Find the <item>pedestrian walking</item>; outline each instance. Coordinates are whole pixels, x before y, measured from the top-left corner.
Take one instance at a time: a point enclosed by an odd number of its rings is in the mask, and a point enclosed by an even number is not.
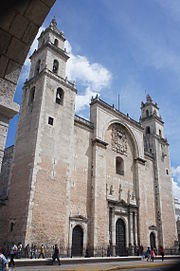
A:
[[[150,256],[150,254],[151,250],[150,252],[150,248],[149,246],[145,254],[148,262],[150,259],[151,254]]]
[[[15,264],[14,259],[17,252],[17,247],[15,243],[10,247],[10,259],[9,268],[12,264],[14,268]]]
[[[40,249],[40,253],[38,257],[39,259],[40,257],[41,255],[43,259],[44,257],[45,259],[45,249],[43,244],[42,244]]]
[[[151,261],[154,262],[155,257],[155,253],[153,248],[152,248],[150,253],[151,257]]]
[[[111,255],[110,245],[108,245],[107,250],[107,257],[110,257]]]
[[[29,244],[28,243],[25,247],[25,258],[29,258],[30,248]]]
[[[160,254],[162,258],[162,261],[164,261],[164,249],[161,245],[160,248]]]
[[[141,245],[140,244],[139,251],[141,258],[141,260],[144,260],[144,247]]]
[[[22,256],[22,244],[20,241],[17,246],[17,257],[19,260]]]
[[[37,250],[36,245],[32,244],[31,247],[31,259],[36,259],[36,254]]]
[[[9,270],[8,267],[8,261],[4,255],[1,247],[0,249],[0,257],[1,271],[8,271]]]
[[[57,244],[55,244],[54,250],[52,258],[52,265],[55,261],[56,258],[57,260],[59,265],[61,265],[61,263],[59,257],[59,249]]]

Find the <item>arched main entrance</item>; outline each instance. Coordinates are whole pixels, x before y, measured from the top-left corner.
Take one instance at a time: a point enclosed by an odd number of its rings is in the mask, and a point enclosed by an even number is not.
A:
[[[123,220],[122,219],[118,219],[118,221],[116,223],[116,255],[121,256],[126,255],[126,233],[125,224]]]
[[[83,231],[81,227],[79,226],[75,226],[72,233],[72,256],[82,256],[83,250]]]
[[[151,248],[156,248],[156,240],[155,235],[152,231],[150,234],[150,244]]]

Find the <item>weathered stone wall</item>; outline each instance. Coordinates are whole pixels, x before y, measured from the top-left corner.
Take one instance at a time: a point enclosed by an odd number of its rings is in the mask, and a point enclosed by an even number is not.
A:
[[[175,214],[173,198],[172,184],[171,173],[170,161],[169,154],[168,145],[165,144],[166,151],[166,155],[165,157],[162,151],[162,144],[165,142],[161,142],[161,139],[156,139],[156,156],[157,162],[156,166],[158,179],[159,188],[159,192],[160,208],[162,225],[163,239],[163,246],[167,248],[172,248],[175,244],[177,240],[177,233],[175,219]],[[168,222],[171,221],[171,223]]]
[[[92,244],[91,243],[91,228],[92,216],[91,207],[92,193],[91,195],[92,187],[91,179],[92,171],[92,132],[93,132],[92,128],[86,126],[76,121],[75,122],[73,140],[73,148],[72,153],[73,159],[72,172],[70,194],[70,213],[69,215],[72,221],[74,220],[74,225],[72,226],[79,225],[82,227],[84,234],[84,238],[88,241],[84,244],[85,248],[91,248]],[[72,234],[69,230],[69,246],[71,249],[72,239]],[[84,217],[84,220],[79,220],[77,221],[73,219],[73,217],[77,217],[79,216]],[[87,232],[84,231],[87,227]]]
[[[12,163],[14,149],[14,145],[5,149],[3,160],[2,166],[2,170],[0,176],[0,199],[6,199],[8,195],[8,188],[10,172]]]
[[[35,159],[32,178],[32,187],[34,187],[34,191],[31,195],[29,208],[28,227],[25,242],[35,242],[38,244],[45,241],[47,245],[56,243],[61,244],[61,253],[67,255],[68,247],[68,234],[67,230],[69,225],[70,185],[71,181],[72,159],[74,120],[74,108],[75,94],[76,92],[68,82],[67,84],[62,80],[55,80],[54,75],[49,71],[43,86],[42,101],[39,124],[37,132],[37,137]],[[60,85],[64,91],[64,96],[63,105],[56,103],[56,90]],[[53,117],[53,125],[48,124],[48,118]]]
[[[156,244],[158,247],[157,238],[157,234],[156,211],[155,200],[154,179],[153,159],[147,156],[145,156],[145,160],[146,160],[145,164],[139,163],[138,164],[138,169],[139,191],[139,238],[140,244],[142,244],[145,248],[150,247],[150,233],[153,231],[156,237]],[[152,226],[155,226],[156,230],[150,230],[152,229],[148,228]]]
[[[34,159],[37,136],[37,132],[39,125],[39,116],[41,107],[42,91],[41,87],[44,83],[44,79],[43,76],[38,79],[38,83],[36,84],[36,80],[32,81],[29,85],[25,85],[23,91],[21,111],[19,118],[17,130],[15,143],[14,158],[10,175],[10,187],[8,195],[8,204],[6,208],[8,208],[8,216],[6,216],[5,221],[2,221],[6,228],[6,234],[8,235],[8,239],[12,241],[12,240],[24,242],[27,228],[27,220],[29,213],[29,203],[31,199],[31,194],[33,190],[33,187],[31,187],[31,180],[33,172],[34,164]],[[30,89],[35,85],[36,85],[36,89],[34,98],[33,103],[29,104]],[[14,228],[12,232],[10,232],[10,225],[12,221],[14,224]]]

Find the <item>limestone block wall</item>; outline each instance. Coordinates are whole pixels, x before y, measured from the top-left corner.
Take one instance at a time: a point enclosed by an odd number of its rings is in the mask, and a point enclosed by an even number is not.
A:
[[[93,150],[93,159],[94,167],[92,179],[92,214],[91,214],[93,219],[92,226],[92,245],[94,249],[94,255],[98,256],[102,255],[102,249],[106,251],[107,247],[109,243],[109,217],[108,206],[106,198],[106,150],[101,144],[99,145],[98,143],[94,143]]]
[[[2,169],[0,177],[0,199],[2,199],[7,198],[8,192],[9,177],[12,163],[14,147],[14,145],[5,149],[3,160],[2,167]]]
[[[34,188],[31,194],[28,219],[28,228],[26,238],[26,242],[32,241],[36,241],[38,244],[43,242],[49,245],[56,243],[60,244],[62,254],[67,255],[68,249],[68,234],[70,206],[70,190],[72,163],[73,155],[72,156],[73,142],[74,120],[74,104],[76,91],[70,84],[54,79],[53,74],[48,73],[43,88],[43,94],[39,124],[36,146],[35,159],[32,180],[32,186]],[[56,104],[56,90],[60,85],[64,91],[64,97],[63,104]],[[53,125],[48,124],[49,117],[53,118]]]
[[[33,188],[32,186],[32,178],[34,163],[34,158],[36,145],[37,135],[37,131],[39,124],[39,117],[41,106],[41,87],[44,83],[44,79],[43,76],[39,78],[38,82],[32,80],[30,83],[25,85],[23,91],[21,111],[19,118],[16,136],[15,144],[14,159],[12,164],[12,168],[10,176],[10,188],[8,198],[9,198],[7,207],[9,215],[7,229],[9,232],[9,224],[11,224],[12,219],[15,223],[13,231],[9,233],[9,240],[14,240],[18,241],[25,242],[25,238],[30,197]],[[30,91],[34,85],[36,85],[33,102],[31,104],[29,103]],[[16,203],[16,208],[14,208],[14,203]]]
[[[72,154],[73,156],[72,174],[71,181],[71,185],[70,208],[70,212],[71,216],[81,215],[91,220],[90,212],[91,198],[91,181],[92,159],[92,141],[91,143],[92,135],[92,130],[85,127],[80,126],[75,123],[74,132],[74,138]]]
[[[166,150],[166,156],[164,156],[162,151],[162,147],[163,141],[162,143],[160,139],[155,141],[156,147],[156,166],[159,188],[160,209],[161,215],[163,240],[163,244],[167,249],[171,247],[171,248],[175,245],[175,241],[177,241],[177,234],[175,218],[175,213],[173,199],[172,185],[171,174],[170,160],[169,155],[168,145],[165,146]]]
[[[139,242],[146,248],[150,246],[150,234],[152,230],[148,227],[155,226],[156,228],[155,232],[153,229],[153,231],[156,237],[156,244],[158,247],[158,236],[156,218],[156,211],[155,198],[154,177],[153,161],[154,160],[147,156],[145,158],[146,162],[142,164],[137,162],[138,169],[139,189]]]
[[[73,148],[72,152],[73,158],[72,172],[70,192],[70,210],[69,217],[72,218],[76,216],[81,216],[88,220],[79,224],[83,229],[83,239],[86,240],[85,250],[88,246],[89,250],[92,246],[91,242],[92,238],[91,226],[92,224],[92,214],[91,210],[92,196],[92,183],[91,179],[92,175],[92,134],[93,130],[84,125],[75,122],[74,131],[74,135]],[[77,226],[76,225],[81,222],[75,220],[73,226]],[[73,227],[69,233],[69,237],[71,240]],[[68,245],[71,246],[72,242]]]

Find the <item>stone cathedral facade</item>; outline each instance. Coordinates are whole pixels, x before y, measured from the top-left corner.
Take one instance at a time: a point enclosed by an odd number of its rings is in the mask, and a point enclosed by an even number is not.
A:
[[[74,114],[75,113],[76,86],[67,80],[65,76],[66,64],[69,58],[64,47],[65,38],[63,32],[58,31],[55,19],[53,19],[49,27],[39,37],[38,49],[31,55],[31,66],[29,79],[24,84],[21,108],[18,125],[9,180],[8,197],[7,204],[0,209],[1,215],[0,235],[1,241],[6,240],[39,245],[43,243],[50,247],[55,243],[60,244],[61,254],[65,256],[83,256],[88,248],[91,255],[97,256],[105,253],[109,245],[112,255],[133,255],[138,245],[143,245],[145,249],[149,246],[158,248],[161,244],[167,249],[174,248],[177,238],[172,189],[170,162],[168,143],[164,136],[164,124],[159,112],[158,106],[148,94],[146,100],[141,106],[141,116],[138,123],[102,100],[97,96],[90,101],[90,122]]]

